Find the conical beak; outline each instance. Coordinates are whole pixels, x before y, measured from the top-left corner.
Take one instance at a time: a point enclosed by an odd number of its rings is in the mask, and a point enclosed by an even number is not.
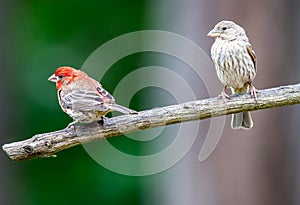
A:
[[[207,35],[208,37],[217,38],[219,35],[218,31],[217,33],[213,28]]]
[[[57,76],[56,78],[55,74],[51,75],[48,79],[48,80],[56,83],[57,81]]]

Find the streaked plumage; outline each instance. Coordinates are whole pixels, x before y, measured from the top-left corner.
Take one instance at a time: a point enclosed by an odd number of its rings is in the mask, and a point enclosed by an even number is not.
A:
[[[91,78],[84,72],[70,67],[65,66],[57,69],[53,75],[49,77],[48,81],[49,80],[56,83],[56,85],[59,103],[63,111],[73,118],[74,122],[69,125],[79,122],[82,123],[87,123],[100,120],[108,113],[112,111],[117,111],[126,114],[134,114],[138,112],[130,109],[116,104],[114,97],[103,88],[100,83],[95,80]]]
[[[224,86],[222,93],[224,100],[229,97],[225,92],[226,88],[230,87],[233,94],[239,94],[248,92],[249,89],[256,101],[256,94],[257,90],[253,87],[252,82],[256,75],[257,69],[256,57],[245,31],[242,27],[231,21],[220,21],[207,35],[216,39],[212,46],[211,51],[211,56],[215,66],[218,78]],[[254,125],[249,112],[245,112],[243,113],[238,113],[233,115],[231,127],[235,129],[240,128],[250,129]]]

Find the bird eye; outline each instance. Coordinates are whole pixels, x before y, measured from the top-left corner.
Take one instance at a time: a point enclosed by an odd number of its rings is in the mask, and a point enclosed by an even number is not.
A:
[[[61,73],[59,76],[58,74],[58,78],[61,79],[64,77]]]
[[[227,30],[227,27],[222,27],[223,32],[224,31]]]

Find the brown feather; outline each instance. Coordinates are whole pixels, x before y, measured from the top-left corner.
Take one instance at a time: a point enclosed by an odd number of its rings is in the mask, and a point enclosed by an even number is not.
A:
[[[247,50],[254,64],[255,70],[257,73],[257,61],[255,53],[251,45],[249,45],[248,47],[247,45]]]

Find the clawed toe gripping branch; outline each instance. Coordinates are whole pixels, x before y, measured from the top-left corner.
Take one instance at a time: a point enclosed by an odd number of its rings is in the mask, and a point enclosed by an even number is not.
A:
[[[270,108],[296,104],[300,104],[300,84],[284,86],[268,89],[260,90],[257,96],[257,103],[250,94],[232,96],[228,99],[226,104],[223,103],[223,99],[211,98],[158,108],[142,111],[135,115],[124,115],[105,119],[105,125],[99,129],[98,123],[93,123],[73,126],[60,130],[48,133],[38,134],[28,139],[3,145],[2,148],[11,159],[17,161],[30,159],[38,157],[45,157],[50,156],[62,150],[81,144],[86,143],[105,138],[112,137],[127,133],[145,129],[183,122],[198,120],[235,113],[246,111],[251,111]]]

